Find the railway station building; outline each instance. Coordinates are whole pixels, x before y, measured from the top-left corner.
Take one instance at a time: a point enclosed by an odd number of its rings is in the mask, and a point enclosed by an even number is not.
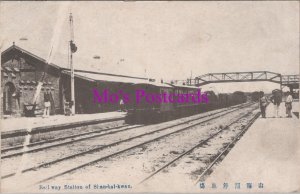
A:
[[[37,100],[36,110],[42,110],[44,107],[44,97],[43,93],[48,90],[51,94],[53,99],[53,105],[50,112],[53,114],[59,112],[61,106],[60,95],[60,69],[57,65],[51,64],[47,65],[45,60],[13,44],[13,45],[1,53],[1,100],[2,104],[1,109],[1,115],[14,116],[22,116],[23,114],[24,105],[31,104],[35,94],[37,85],[44,72],[46,72],[42,87],[40,96]]]
[[[47,64],[46,60],[39,57],[13,44],[13,45],[1,53],[1,115],[7,117],[15,117],[24,116],[24,105],[31,104],[35,95],[38,83],[44,74],[43,85],[38,99],[36,103],[36,114],[42,114],[44,109],[44,94],[47,90],[51,95],[51,109],[50,114],[63,114],[64,110],[65,102],[70,102],[71,91],[70,90],[70,69],[65,68],[51,63]],[[92,113],[112,111],[118,110],[118,104],[102,104],[93,102],[92,89],[95,88],[100,91],[106,88],[113,92],[121,89],[124,91],[128,90],[128,86],[134,83],[145,82],[149,80],[147,78],[118,75],[80,70],[75,70],[75,105],[76,113]]]

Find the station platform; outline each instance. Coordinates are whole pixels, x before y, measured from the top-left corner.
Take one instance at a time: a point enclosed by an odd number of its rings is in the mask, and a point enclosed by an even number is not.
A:
[[[15,134],[21,134],[26,133],[29,131],[31,132],[35,131],[50,130],[54,128],[63,127],[69,127],[81,125],[92,124],[121,120],[125,118],[127,112],[106,112],[108,113],[85,114],[77,114],[72,116],[58,115],[52,115],[47,118],[39,117],[28,117],[10,118],[1,120],[1,134],[2,138],[6,136],[11,136]]]
[[[205,181],[206,191],[211,192],[260,192],[277,192],[281,193],[294,192],[299,192],[300,188],[300,139],[299,118],[299,102],[293,102],[293,114],[292,118],[286,118],[284,102],[280,104],[279,118],[273,118],[274,114],[274,108],[273,104],[269,104],[267,108],[267,118],[258,118],[239,141],[235,145],[224,159],[216,166],[211,174]],[[217,186],[212,189],[212,185]]]

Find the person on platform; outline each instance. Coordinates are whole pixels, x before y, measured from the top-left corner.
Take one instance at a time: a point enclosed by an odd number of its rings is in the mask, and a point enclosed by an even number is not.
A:
[[[279,90],[275,90],[271,93],[273,93],[271,97],[270,96],[270,101],[273,103],[274,107],[274,116],[272,117],[279,117],[279,109],[281,101],[281,94]]]
[[[51,98],[50,94],[48,90],[46,90],[46,92],[44,94],[44,104],[45,110],[44,108],[44,113],[43,117],[46,118],[44,117],[49,117],[50,115],[50,108],[51,104],[50,99]]]
[[[289,93],[291,92],[287,92],[287,96],[285,104],[287,117],[290,118],[292,118],[291,109],[292,111],[292,105],[293,99],[291,94]]]
[[[125,110],[125,105],[123,99],[121,97],[120,104],[120,108],[121,112],[124,112]]]
[[[266,106],[267,108],[268,99],[267,99],[265,95],[264,97],[264,92],[261,91],[260,93],[259,106],[261,111],[262,117],[262,118],[266,118]]]

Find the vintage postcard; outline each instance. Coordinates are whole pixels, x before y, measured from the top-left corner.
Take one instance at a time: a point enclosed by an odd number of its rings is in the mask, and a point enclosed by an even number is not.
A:
[[[62,1],[0,1],[1,100],[1,193],[262,193],[300,193],[299,66],[299,1]]]

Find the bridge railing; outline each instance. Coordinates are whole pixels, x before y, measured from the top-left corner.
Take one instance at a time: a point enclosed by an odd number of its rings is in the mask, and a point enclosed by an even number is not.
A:
[[[282,78],[282,84],[292,84],[299,83],[299,75],[283,75]]]
[[[281,83],[281,74],[276,73],[267,71],[254,71],[252,72],[239,72],[219,73],[209,73],[195,78],[195,85],[202,85],[210,83],[231,82],[238,82],[259,81],[269,81],[277,83]],[[191,84],[194,81],[190,81]]]
[[[211,83],[215,83],[234,82],[239,82],[260,81],[269,81],[275,83],[287,85],[290,84],[299,84],[299,75],[280,75],[282,74],[266,71],[254,71],[252,72],[240,72],[218,73],[210,73],[199,76],[194,78],[195,79],[180,80],[181,83],[185,83],[186,85],[195,86],[199,86]]]

